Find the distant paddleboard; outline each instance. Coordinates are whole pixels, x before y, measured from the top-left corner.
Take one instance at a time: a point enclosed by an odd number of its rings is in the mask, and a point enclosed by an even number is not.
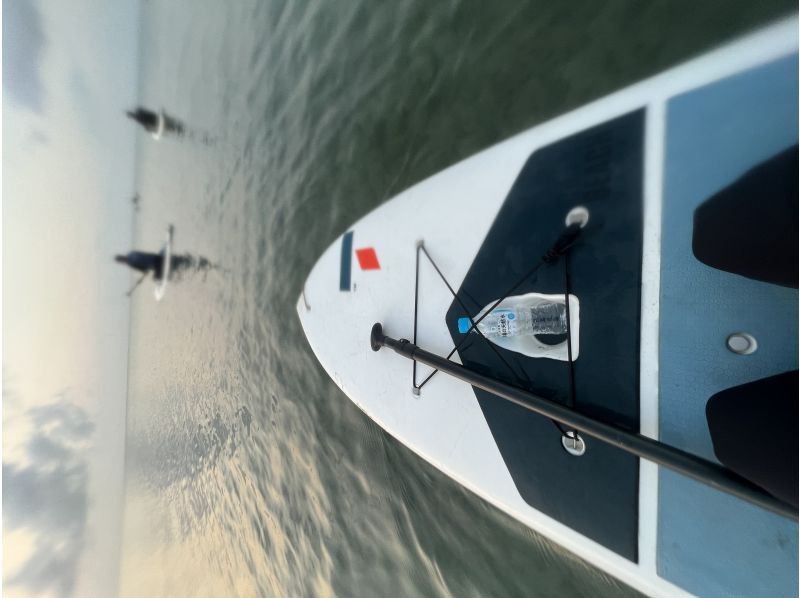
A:
[[[158,140],[163,136],[166,126],[166,117],[163,110],[158,113],[157,127],[155,131],[151,133],[153,139]]]
[[[167,233],[166,241],[161,251],[163,258],[162,274],[160,279],[158,279],[154,294],[156,300],[160,301],[165,294],[171,272],[171,256],[173,232],[174,228],[171,224],[168,228]]]

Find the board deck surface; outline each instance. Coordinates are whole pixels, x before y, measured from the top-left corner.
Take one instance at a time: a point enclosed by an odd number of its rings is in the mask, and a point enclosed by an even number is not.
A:
[[[797,20],[790,19],[509,139],[410,188],[358,221],[326,250],[309,275],[296,308],[312,350],[333,380],[358,407],[412,451],[497,507],[605,571],[649,595],[794,595],[797,590],[797,524],[591,440],[583,458],[564,453],[553,423],[503,404],[444,374],[434,375],[418,395],[412,392],[412,364],[389,351],[372,352],[368,342],[372,324],[380,321],[389,336],[412,339],[428,350],[445,356],[460,338],[456,325],[466,306],[471,316],[497,297],[546,250],[563,227],[564,216],[575,205],[586,205],[592,217],[570,258],[572,290],[581,302],[580,356],[575,363],[576,409],[713,459],[703,407],[713,391],[797,366],[797,292],[714,270],[696,260],[691,253],[692,215],[696,206],[756,164],[797,141]],[[477,342],[457,352],[453,359],[562,402],[568,400],[566,363],[507,353],[511,367],[497,360],[494,352]],[[724,333],[732,328],[754,330],[762,349],[750,356],[734,355],[725,349]],[[563,263],[543,268],[520,292],[563,293]],[[420,241],[458,296],[456,301],[426,257],[415,263]],[[431,370],[419,365],[417,379],[423,380]],[[414,323],[415,284],[418,288],[417,327]]]

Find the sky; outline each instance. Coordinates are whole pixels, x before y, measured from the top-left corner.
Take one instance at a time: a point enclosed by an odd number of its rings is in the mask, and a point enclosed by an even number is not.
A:
[[[132,234],[132,198],[135,193],[135,151],[138,132],[122,113],[137,103],[139,4],[133,0],[71,0],[67,2],[38,2],[31,0],[3,1],[2,170],[2,229],[3,589],[5,596],[106,596],[116,594],[123,501],[129,303],[125,296],[132,276],[111,258],[130,249]]]

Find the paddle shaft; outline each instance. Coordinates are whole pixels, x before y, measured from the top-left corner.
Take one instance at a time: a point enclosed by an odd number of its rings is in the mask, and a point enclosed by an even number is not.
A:
[[[500,398],[556,421],[636,456],[669,468],[700,482],[783,516],[797,520],[798,513],[796,508],[781,501],[746,479],[716,463],[642,435],[591,418],[563,405],[473,371],[463,366],[429,352],[404,339],[394,339],[383,334],[382,325],[377,323],[372,327],[371,346],[375,352],[385,345],[404,357],[440,370]]]
[[[134,285],[126,294],[126,296],[130,297],[135,289],[142,283],[146,276],[147,276],[148,272],[145,272]]]

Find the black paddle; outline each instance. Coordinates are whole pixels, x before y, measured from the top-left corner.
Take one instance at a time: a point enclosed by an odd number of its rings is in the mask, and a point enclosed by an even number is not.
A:
[[[135,289],[138,287],[145,278],[149,272],[145,272],[129,291],[126,293],[126,297],[130,297]]]

